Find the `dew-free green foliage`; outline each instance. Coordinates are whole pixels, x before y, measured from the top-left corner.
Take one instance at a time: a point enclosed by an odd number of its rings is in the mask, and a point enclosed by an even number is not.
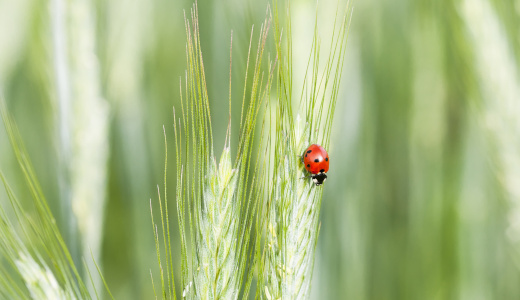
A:
[[[310,299],[400,300],[409,299],[500,299],[520,299],[520,240],[518,183],[518,77],[520,73],[519,0],[364,0],[355,2],[328,150],[332,162],[322,199]],[[182,121],[178,78],[186,68],[186,35],[182,10],[194,4],[192,0],[107,1],[63,0],[37,1],[0,1],[0,89],[20,132],[36,178],[68,246],[72,215],[61,208],[72,205],[59,194],[59,143],[57,118],[52,9],[56,3],[90,4],[91,38],[95,45],[88,56],[98,63],[99,73],[91,78],[100,85],[98,92],[109,106],[107,129],[106,204],[102,207],[104,220],[97,234],[101,243],[98,263],[115,299],[152,299],[151,267],[158,298],[161,285],[149,208],[150,197],[161,243],[162,236],[156,185],[163,182],[164,158],[163,123],[168,139],[168,160],[167,182],[170,234],[176,295],[180,297],[188,284],[181,286],[180,240],[175,201],[177,174],[172,106]],[[268,1],[244,0],[198,0],[200,43],[203,54],[216,160],[219,164],[229,121],[229,57],[230,33],[233,29],[232,102],[230,152],[233,166],[239,138],[241,108],[251,26],[255,24],[249,79],[251,74],[260,24]],[[300,101],[303,78],[307,67],[316,17],[321,41],[320,66],[325,66],[334,16],[341,16],[336,0],[291,0],[292,70],[292,101]],[[0,169],[27,216],[34,219],[36,213],[31,194],[3,126],[0,126]],[[9,276],[0,276],[0,280],[13,280],[12,290],[23,289],[25,298],[31,296],[17,267],[0,254]],[[3,183],[0,187],[0,203],[17,233],[24,239]],[[44,274],[45,266],[38,257],[14,255],[15,259],[26,263],[29,276]],[[276,59],[274,6],[266,52]],[[82,268],[78,245],[69,251],[86,286],[90,280]],[[271,114],[276,114],[278,76],[275,68],[271,91]],[[250,296],[265,294],[265,287],[256,286],[261,274],[252,278]],[[9,298],[10,289],[0,288],[0,298]],[[280,21],[281,35],[285,41],[288,28]],[[264,240],[255,243],[262,258]],[[98,288],[99,297],[110,297]],[[68,48],[73,53],[80,43]],[[42,282],[54,282],[45,275]],[[274,127],[265,123],[265,132]],[[54,273],[64,292],[66,288]],[[255,144],[254,151],[265,151]],[[279,17],[287,12],[279,8]],[[292,115],[298,116],[295,104]],[[347,0],[339,0],[343,8]]]
[[[176,164],[176,193],[177,213],[180,231],[180,253],[172,249],[170,241],[168,202],[165,191],[164,211],[162,201],[160,207],[162,231],[162,241],[165,251],[161,250],[160,234],[153,220],[158,260],[160,265],[161,294],[163,298],[176,298],[172,257],[182,259],[180,282],[182,296],[191,299],[236,299],[240,296],[247,298],[253,277],[252,260],[250,243],[256,241],[252,231],[254,217],[258,207],[262,202],[261,194],[256,189],[258,171],[256,163],[252,158],[255,153],[253,145],[257,131],[257,119],[261,106],[269,97],[274,63],[265,57],[264,51],[271,21],[268,9],[266,18],[260,28],[255,52],[251,53],[255,30],[252,29],[248,55],[240,121],[239,139],[235,159],[231,159],[231,89],[229,96],[230,113],[226,139],[218,164],[214,149],[208,93],[198,23],[198,9],[196,3],[185,20],[187,41],[186,46],[187,68],[185,78],[181,82],[181,106],[174,110],[174,120]],[[254,66],[250,75],[248,68],[250,63]],[[182,114],[177,118],[177,111]]]

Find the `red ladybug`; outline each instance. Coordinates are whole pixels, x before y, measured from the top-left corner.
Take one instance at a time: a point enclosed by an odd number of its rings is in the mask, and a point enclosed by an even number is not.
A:
[[[329,169],[329,157],[327,151],[321,146],[316,144],[312,144],[307,148],[302,156],[302,161],[304,164],[307,171],[311,173],[310,177],[317,186],[321,185],[326,180],[327,176],[326,174]]]

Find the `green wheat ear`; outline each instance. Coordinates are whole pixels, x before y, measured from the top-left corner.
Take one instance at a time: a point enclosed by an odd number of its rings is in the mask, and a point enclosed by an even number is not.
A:
[[[319,64],[320,46],[316,21],[312,46],[300,99],[292,99],[292,49],[290,15],[290,9],[286,9],[288,15],[280,16],[276,2],[274,8],[274,26],[277,56],[280,60],[277,71],[277,94],[278,100],[274,105],[275,113],[269,116],[270,131],[274,137],[266,143],[265,163],[270,169],[265,179],[267,204],[258,223],[259,227],[265,228],[265,244],[262,251],[263,263],[258,269],[262,276],[258,282],[257,297],[268,299],[305,299],[309,297],[317,238],[319,231],[319,216],[324,186],[315,186],[310,179],[304,178],[307,174],[299,158],[310,144],[317,143],[328,149],[333,116],[337,100],[348,33],[349,19],[352,9],[347,3],[343,17],[339,22],[335,21],[330,52],[322,71]],[[280,20],[286,20],[283,38]],[[299,108],[298,112],[293,112],[293,107]]]
[[[0,256],[6,260],[0,264],[0,299],[86,299],[99,298],[94,289],[95,296],[90,294],[81,278],[58,228],[34,172],[18,131],[8,112],[3,99],[0,97],[0,112],[18,164],[24,176],[26,185],[32,196],[31,202],[35,209],[35,213],[29,213],[24,209],[7,182],[4,176],[0,171],[0,177],[11,205],[13,220],[9,218],[5,209],[0,206]],[[111,295],[105,282],[106,291]],[[86,271],[88,269],[84,260]],[[92,278],[89,272],[91,282]]]
[[[209,101],[206,85],[203,59],[200,46],[197,5],[193,4],[189,20],[185,14],[185,23],[187,39],[186,50],[187,67],[184,86],[181,79],[181,117],[177,118],[174,108],[174,123],[177,178],[176,192],[177,213],[181,239],[181,298],[196,299],[236,299],[241,296],[247,298],[253,277],[251,244],[253,217],[258,208],[260,193],[255,189],[259,168],[252,158],[255,152],[253,146],[257,119],[263,101],[269,96],[274,63],[269,60],[266,67],[263,62],[265,45],[270,24],[269,12],[260,30],[257,50],[252,74],[247,73],[250,61],[253,29],[251,33],[242,104],[239,140],[234,161],[231,156],[230,123],[227,130],[225,146],[218,163],[214,152]],[[153,227],[160,273],[162,298],[176,298],[168,218],[168,202],[165,196],[164,207],[159,197],[162,231],[162,238],[152,217]],[[165,249],[162,253],[160,238]],[[166,157],[165,170],[166,175],[167,161]]]

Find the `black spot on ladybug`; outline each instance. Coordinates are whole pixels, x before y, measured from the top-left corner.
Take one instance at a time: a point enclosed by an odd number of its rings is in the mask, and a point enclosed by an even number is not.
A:
[[[326,171],[323,169],[321,169],[320,172],[323,173]]]
[[[315,159],[314,162],[319,162],[320,160],[319,159]]]
[[[307,167],[310,167],[310,164],[307,164]]]
[[[327,158],[326,156],[325,161],[328,161],[328,157]]]
[[[307,153],[311,153],[312,151],[313,150],[308,150]]]
[[[305,156],[306,158],[308,154],[305,154]]]

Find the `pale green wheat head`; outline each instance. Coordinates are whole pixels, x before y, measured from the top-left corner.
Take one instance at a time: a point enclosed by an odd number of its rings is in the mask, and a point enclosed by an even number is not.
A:
[[[319,217],[323,191],[326,186],[315,186],[301,162],[301,155],[309,145],[316,143],[328,149],[333,117],[339,90],[351,11],[351,7],[348,3],[341,18],[336,17],[334,30],[330,43],[330,51],[324,65],[320,65],[320,40],[318,35],[317,20],[305,78],[302,86],[296,92],[301,95],[299,99],[293,99],[292,50],[290,15],[290,7],[280,10],[287,13],[279,16],[278,4],[275,4],[274,28],[277,54],[280,60],[277,71],[277,100],[272,106],[273,114],[268,115],[271,137],[266,143],[265,164],[268,169],[264,179],[266,206],[258,225],[266,228],[265,233],[266,243],[262,251],[263,265],[259,268],[263,276],[258,282],[257,297],[268,299],[307,299],[309,295],[317,240],[319,229]]]
[[[207,92],[202,53],[200,47],[197,4],[191,9],[190,18],[185,17],[185,23],[187,39],[186,50],[187,69],[183,83],[181,79],[181,115],[178,119],[174,109],[174,120],[177,188],[176,192],[177,214],[181,237],[181,297],[191,299],[236,299],[241,296],[247,297],[253,277],[251,243],[253,220],[261,195],[255,191],[258,169],[252,158],[257,151],[253,148],[257,120],[262,102],[269,95],[274,62],[264,63],[264,50],[268,34],[270,18],[266,18],[260,30],[254,59],[250,59],[254,33],[252,29],[245,79],[240,122],[239,138],[235,159],[231,155],[231,124],[229,124],[224,148],[218,162],[214,150],[209,104],[210,98]],[[161,275],[162,298],[176,298],[169,230],[167,200],[164,204],[160,203],[162,230],[162,242],[166,251],[161,250],[157,228],[153,220],[157,251]],[[252,74],[247,72],[250,63],[254,63]],[[231,90],[229,100],[231,108]]]

